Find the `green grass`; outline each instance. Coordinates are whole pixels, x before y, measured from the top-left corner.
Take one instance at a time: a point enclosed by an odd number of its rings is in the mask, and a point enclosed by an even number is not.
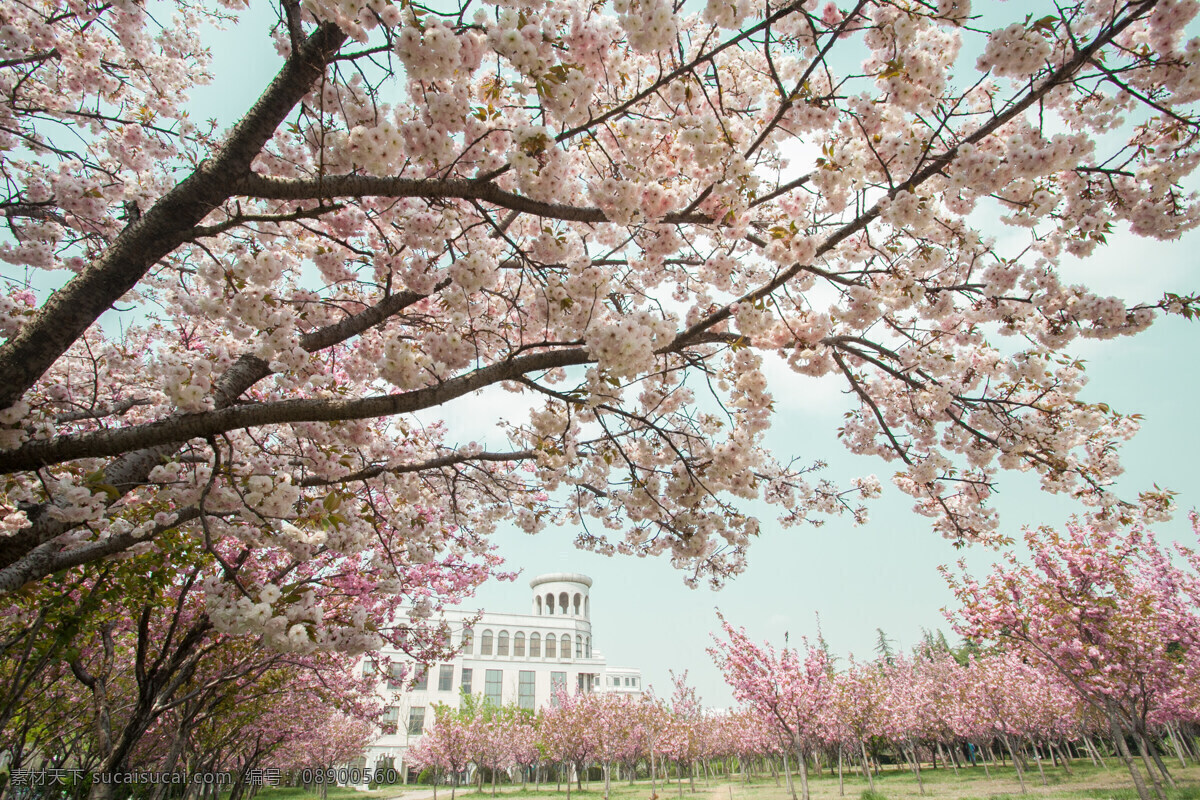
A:
[[[951,769],[922,766],[921,776],[926,795],[921,795],[916,779],[906,766],[889,765],[874,777],[874,791],[858,771],[844,768],[841,793],[836,770],[810,771],[809,783],[812,800],[1138,800],[1127,771],[1111,758],[1107,770],[1083,760],[1072,761],[1072,775],[1044,760],[1045,787],[1034,762],[1024,773],[1028,794],[1023,796],[1014,766],[990,766],[987,774],[981,766],[961,768],[957,774]],[[682,800],[792,800],[785,776],[765,773],[743,781],[740,775],[695,781],[694,795],[687,779],[682,780]],[[432,786],[411,784],[386,787],[368,793],[335,786],[328,789],[328,800],[386,800],[397,797],[430,798]],[[565,785],[560,791],[553,780],[535,789],[533,784],[499,784],[497,795],[506,800],[566,800]],[[1200,765],[1180,770],[1177,765],[1170,770],[1180,786],[1167,790],[1167,800],[1200,800]],[[613,778],[608,800],[652,800],[650,781],[641,778],[634,784]],[[319,796],[302,788],[263,787],[254,800],[315,800]],[[592,780],[582,791],[572,786],[572,800],[598,800],[604,797],[603,780]],[[680,796],[675,778],[658,778],[655,785],[658,800],[674,800]],[[479,793],[473,785],[457,787],[457,800],[485,800],[491,796],[490,783]],[[438,800],[450,799],[450,786],[440,785],[437,792]],[[800,793],[799,774],[793,776],[797,797]]]
[[[395,797],[403,790],[418,787],[390,786],[374,791],[364,792],[347,787],[330,786],[327,791],[327,800],[366,800]],[[316,791],[311,791],[303,787],[280,787],[262,786],[255,796],[255,800],[311,800],[320,796]]]

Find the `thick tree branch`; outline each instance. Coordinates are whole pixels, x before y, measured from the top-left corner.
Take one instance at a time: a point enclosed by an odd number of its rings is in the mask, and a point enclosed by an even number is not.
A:
[[[422,461],[402,464],[393,466],[381,465],[372,466],[338,478],[311,477],[299,481],[295,484],[302,487],[311,487],[335,485],[369,479],[384,474],[398,475],[437,469],[472,462],[503,462],[527,460],[536,457],[536,452],[532,450],[522,450],[509,452],[484,452],[469,454],[456,451]]]
[[[47,465],[80,458],[114,456],[131,450],[157,447],[215,435],[242,428],[299,422],[327,422],[390,416],[435,407],[495,383],[512,379],[527,373],[587,363],[594,360],[583,347],[530,354],[490,365],[430,387],[397,394],[380,395],[352,400],[304,399],[239,405],[206,412],[171,417],[157,422],[118,429],[58,437],[52,440],[30,442],[17,449],[0,455],[0,473],[34,469]]]
[[[324,70],[347,36],[335,26],[329,23],[320,25],[288,59],[265,92],[232,131],[222,147],[115,239],[105,253],[49,298],[35,318],[0,348],[0,408],[11,407],[108,308],[138,283],[148,270],[187,240],[196,225],[230,195],[233,182],[249,170],[251,162]]]
[[[77,527],[78,523],[66,522],[49,515],[50,504],[44,502],[27,512],[30,524],[8,537],[0,539],[0,568],[7,568],[28,556],[43,564],[51,564],[59,549],[47,543]],[[317,352],[358,335],[426,297],[412,292],[403,292],[387,296],[377,303],[339,321],[300,336],[300,346],[310,352]],[[130,491],[146,483],[152,469],[177,451],[180,443],[175,442],[148,448],[141,448],[122,454],[104,469],[100,482],[115,488],[116,492],[109,499],[111,505]],[[271,374],[268,363],[252,355],[243,355],[222,374],[215,384],[213,394],[214,406],[219,409],[233,405],[242,394],[257,382]],[[435,293],[449,285],[449,281],[444,281],[433,288]],[[40,574],[56,571],[57,567]]]
[[[236,183],[236,192],[246,197],[282,200],[309,200],[377,196],[399,198],[457,199],[484,201],[513,211],[526,213],[539,217],[586,223],[602,223],[610,220],[600,208],[572,206],[539,201],[501,189],[493,183],[464,179],[423,179],[346,174],[307,179],[283,179],[254,174],[246,176]],[[714,224],[711,216],[695,213],[671,213],[656,221],[671,224]]]

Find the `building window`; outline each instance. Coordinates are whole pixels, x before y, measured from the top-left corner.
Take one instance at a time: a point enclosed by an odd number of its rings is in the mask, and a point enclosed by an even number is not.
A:
[[[509,656],[509,635],[507,631],[501,631],[497,638],[496,656]]]
[[[529,657],[541,657],[541,639],[540,634],[535,632],[531,634],[529,641]]]
[[[553,594],[547,594],[546,599],[547,615],[554,615],[554,598]]]
[[[592,657],[591,645],[590,636],[586,637],[585,656],[586,658],[591,659]]]
[[[486,670],[485,677],[485,698],[497,706],[501,705],[502,699],[502,682],[503,674],[502,670]]]
[[[569,660],[571,656],[571,637],[568,635],[562,635],[560,643],[560,648],[559,648],[562,660]]]
[[[460,691],[468,695],[472,694],[472,669],[463,667],[461,672]]]
[[[525,657],[525,636],[523,632],[517,632],[513,638],[513,655],[516,657]]]
[[[561,614],[569,614],[569,596],[565,591],[559,594],[559,603],[561,610]]]
[[[462,638],[462,652],[468,655],[473,653],[473,628],[467,627],[463,629]]]
[[[523,709],[527,709],[531,710],[535,709],[535,672],[522,670],[519,674],[518,706]]]
[[[548,634],[546,637],[546,648],[545,652],[546,658],[556,658],[556,638],[554,634]]]
[[[484,656],[488,656],[492,655],[493,647],[493,633],[489,630],[485,630],[482,636],[481,643],[480,654]]]
[[[408,729],[409,736],[417,736],[423,734],[425,711],[424,707],[411,708]]]
[[[393,735],[397,733],[399,714],[399,706],[390,706],[385,709],[380,722],[381,728],[382,735]]]
[[[627,687],[631,687],[632,685],[632,678],[626,676],[625,681],[625,686]]]
[[[543,602],[540,595],[535,598],[536,602],[536,614],[541,615],[544,613],[543,608]]]
[[[428,687],[428,679],[429,669],[427,665],[418,665],[416,668],[416,681],[414,686],[414,690],[426,690]]]
[[[580,615],[581,607],[581,594],[576,593],[573,598],[574,602],[574,613],[576,616]]]
[[[558,691],[566,686],[566,672],[551,672],[551,702],[553,706],[558,706]]]
[[[388,674],[388,679],[387,684],[389,689],[394,690],[399,690],[402,686],[405,673],[405,666],[401,664],[393,664],[389,665]]]
[[[584,656],[584,645],[582,636],[577,636],[575,645],[576,651],[576,658],[581,660]]]
[[[363,677],[377,674],[378,670],[378,662],[374,659],[369,658],[364,660],[362,670]]]
[[[448,691],[452,690],[454,666],[447,664],[441,665],[439,670],[438,691]]]

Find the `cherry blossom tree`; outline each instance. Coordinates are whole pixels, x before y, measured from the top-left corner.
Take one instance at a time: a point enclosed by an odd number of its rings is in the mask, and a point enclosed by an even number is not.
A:
[[[1010,552],[982,584],[966,574],[960,579],[943,570],[962,606],[955,618],[960,633],[977,640],[1000,642],[1058,676],[1083,700],[1107,715],[1113,739],[1142,799],[1149,798],[1147,787],[1125,744],[1127,731],[1138,745],[1150,779],[1161,797],[1158,775],[1172,781],[1148,737],[1151,714],[1184,676],[1182,664],[1194,658],[1200,643],[1200,622],[1194,596],[1185,589],[1197,580],[1174,564],[1152,535],[1138,526],[1113,529],[1073,521],[1063,533],[1047,528],[1029,530],[1025,537],[1033,563],[1022,563]]]
[[[603,765],[604,785],[604,796],[607,800],[611,791],[611,767],[614,762],[619,762],[628,754],[630,741],[635,739],[634,731],[637,721],[634,712],[634,705],[627,696],[612,694],[587,695],[592,718],[590,722],[596,742],[595,756]]]
[[[826,708],[826,720],[823,726],[828,735],[849,738],[860,754],[862,770],[871,790],[874,791],[874,781],[867,749],[868,741],[882,733],[883,719],[882,703],[884,699],[880,670],[873,665],[860,663],[851,659],[849,667],[835,678],[830,704]]]
[[[574,771],[574,778],[581,791],[584,767],[594,758],[598,747],[598,732],[592,722],[591,695],[583,693],[571,693],[560,687],[556,690],[552,706],[543,709],[539,721],[539,737],[545,746],[548,758]],[[572,775],[568,772],[566,782],[568,799],[571,791]]]
[[[709,651],[731,688],[736,699],[752,707],[776,729],[799,761],[803,800],[809,800],[807,753],[820,742],[822,734],[821,719],[833,696],[831,672],[828,655],[823,648],[809,646],[806,640],[804,656],[794,648],[785,647],[778,652],[769,645],[758,645],[751,640],[744,629],[736,629],[721,617],[724,639],[714,636],[715,644]]]
[[[471,723],[448,706],[440,704],[435,707],[434,724],[421,738],[422,748],[417,751],[417,759],[422,763],[439,768],[451,776],[451,799],[455,798],[459,775],[464,772],[471,761],[473,753]]]
[[[1188,294],[1132,305],[1059,280],[1060,258],[1091,255],[1114,229],[1167,240],[1196,227],[1198,208],[1184,185],[1196,164],[1197,45],[1181,35],[1196,6],[1184,0],[1072,0],[1043,17],[979,32],[966,0],[909,5],[861,0],[844,9],[801,0],[770,6],[712,0],[695,14],[661,1],[508,0],[478,8],[344,0],[278,0],[264,48],[283,64],[227,131],[193,121],[188,92],[210,79],[226,41],[208,25],[241,13],[236,0],[173,0],[154,13],[136,3],[56,0],[5,6],[0,23],[0,203],[6,222],[0,356],[0,592],[129,551],[200,543],[223,562],[218,581],[206,585],[217,626],[296,647],[371,648],[387,635],[363,625],[400,605],[457,597],[496,569],[486,536],[505,519],[530,532],[558,522],[580,527],[579,545],[604,553],[665,554],[695,582],[736,575],[761,522],[746,509],[756,497],[779,505],[784,525],[863,510],[858,501],[879,491],[874,477],[839,486],[768,447],[771,364],[840,384],[858,400],[841,433],[849,449],[896,463],[898,484],[940,533],[962,542],[999,538],[988,500],[999,467],[1038,471],[1044,487],[1104,506],[1118,465],[1112,445],[1132,435],[1137,421],[1081,399],[1083,366],[1060,355],[1071,340],[1137,333],[1161,313],[1193,313]],[[488,450],[427,419],[451,402],[490,388],[523,394],[529,410]],[[976,208],[1028,239],[1019,258],[974,226]],[[130,310],[119,327],[100,319],[113,306]]]

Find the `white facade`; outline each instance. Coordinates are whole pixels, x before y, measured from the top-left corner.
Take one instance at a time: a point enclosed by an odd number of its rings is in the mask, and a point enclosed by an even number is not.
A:
[[[405,776],[404,752],[432,721],[436,703],[458,707],[462,691],[487,697],[498,705],[511,703],[531,710],[549,704],[556,684],[575,691],[614,692],[639,697],[644,689],[640,669],[608,667],[602,654],[593,646],[589,592],[593,580],[578,573],[552,573],[532,579],[531,614],[484,613],[470,628],[465,624],[476,614],[455,610],[446,611],[453,644],[462,648],[455,660],[430,667],[423,682],[410,690],[388,682],[386,675],[380,675],[379,691],[388,707],[381,733],[366,753],[365,766],[369,769],[392,766]],[[383,654],[396,663],[403,661],[403,654],[385,649]],[[367,672],[374,668],[373,661],[362,665]]]

